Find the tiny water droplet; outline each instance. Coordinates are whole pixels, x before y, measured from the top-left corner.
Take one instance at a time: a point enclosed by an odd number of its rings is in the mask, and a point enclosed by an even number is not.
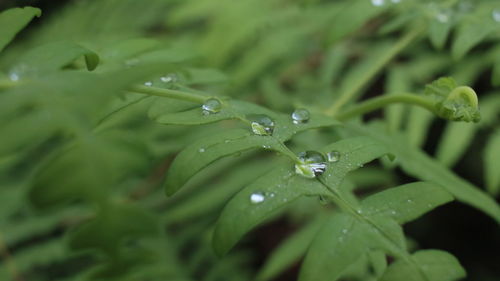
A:
[[[15,72],[10,72],[9,75],[9,79],[12,81],[18,81],[20,79],[19,75]]]
[[[204,115],[208,115],[218,113],[222,109],[222,105],[220,101],[218,99],[214,98],[210,98],[206,100],[202,106],[202,114]]]
[[[391,213],[392,215],[396,215],[396,211],[392,210]]]
[[[412,203],[413,201],[410,199],[407,200],[408,203]]]
[[[269,116],[261,114],[253,114],[246,117],[251,121],[251,127],[254,134],[264,136],[268,136],[272,135],[275,126],[274,122]]]
[[[276,197],[275,196],[275,194],[276,193],[273,192],[269,193],[269,197],[272,198]]]
[[[324,173],[327,167],[327,163],[325,157],[321,153],[314,151],[306,151],[298,154],[298,159],[299,157],[300,162],[295,164],[295,173],[308,178],[313,178]]]
[[[451,13],[450,11],[442,10],[444,11],[439,11],[436,15],[437,22],[438,21],[442,23],[448,23],[451,17]]]
[[[197,150],[201,153],[205,152],[205,148],[199,148],[199,150]]]
[[[358,214],[362,214],[363,213],[361,209],[359,209],[356,211]]]
[[[140,61],[138,60],[140,59],[134,58],[130,59],[129,59],[125,61],[125,65],[128,67],[132,67],[138,65]]]
[[[346,234],[347,232],[348,234],[348,229],[342,229],[342,233]]]
[[[265,201],[265,195],[261,192],[255,192],[250,195],[250,202],[253,204],[257,204],[261,203]]]
[[[230,143],[232,141],[228,139],[223,142],[225,143]]]
[[[270,149],[272,147],[269,145],[262,145],[262,148],[266,149]]]
[[[173,83],[177,82],[178,78],[176,74],[170,74],[160,77],[160,80],[165,83]]]
[[[327,154],[328,161],[334,163],[339,161],[340,159],[340,152],[338,151],[332,151],[328,153]]]
[[[385,0],[371,0],[372,5],[379,7],[384,5],[385,4]]]
[[[146,86],[151,87],[153,84],[153,82],[151,81],[147,81],[143,84]]]
[[[492,17],[494,21],[499,22],[500,22],[500,9],[496,9],[492,11]]]
[[[299,108],[294,111],[291,116],[294,124],[300,124],[308,122],[310,118],[310,114],[308,110],[303,108]]]

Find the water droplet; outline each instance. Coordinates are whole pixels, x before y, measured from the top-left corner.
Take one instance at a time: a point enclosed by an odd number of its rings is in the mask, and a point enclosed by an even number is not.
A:
[[[130,59],[129,59],[125,61],[125,65],[128,67],[132,67],[138,65],[140,61],[138,60],[140,59],[134,58]]]
[[[314,151],[305,151],[307,152],[302,152],[298,154],[298,159],[299,157],[300,162],[295,164],[295,172],[298,174],[308,178],[313,178],[324,173],[327,167],[327,163],[325,157],[321,153]]]
[[[255,115],[250,115],[246,117],[251,121],[251,125],[253,133],[257,135],[267,136],[272,135],[275,126],[274,122],[269,116],[261,114],[253,114]]]
[[[340,152],[338,151],[332,151],[328,153],[327,154],[328,161],[334,163],[339,161],[340,159]]]
[[[272,147],[269,145],[262,145],[262,148],[266,149],[270,149]]]
[[[450,20],[452,16],[452,14],[451,10],[438,10],[436,16],[435,16],[437,21],[438,21],[441,23],[448,23]]]
[[[356,211],[358,214],[362,214],[363,213],[361,209],[359,209]]]
[[[178,78],[176,74],[170,74],[160,77],[160,80],[165,83],[173,83],[177,82]]]
[[[199,148],[199,150],[197,150],[201,153],[205,152],[205,148]]]
[[[9,75],[9,79],[12,81],[18,81],[20,79],[19,74],[18,74],[15,72],[10,72]]]
[[[410,199],[407,200],[408,203],[412,203],[413,201]]]
[[[214,98],[210,98],[206,100],[202,106],[202,111],[203,115],[208,115],[218,113],[222,109],[222,105],[220,101],[218,99]]]
[[[257,204],[261,203],[265,201],[265,195],[261,192],[255,192],[250,195],[250,202],[253,204]]]
[[[492,11],[492,17],[494,21],[499,22],[500,22],[500,9],[496,9]]]
[[[276,197],[275,196],[275,193],[271,192],[270,194],[269,192],[269,197],[272,198]]]
[[[396,211],[392,210],[391,213],[392,215],[396,215]]]
[[[344,234],[348,233],[348,229],[342,229],[342,233]]]
[[[143,84],[146,86],[151,87],[153,84],[153,82],[151,81],[147,81]]]
[[[384,5],[385,4],[385,0],[371,0],[372,5],[379,7]]]
[[[303,108],[299,108],[294,111],[291,116],[294,124],[300,124],[308,122],[308,121],[310,118],[310,114],[308,110]]]

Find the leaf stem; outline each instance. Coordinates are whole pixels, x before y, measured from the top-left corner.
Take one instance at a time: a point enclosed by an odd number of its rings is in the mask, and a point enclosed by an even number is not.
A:
[[[131,88],[131,92],[148,95],[155,96],[170,98],[181,100],[198,103],[204,103],[208,97],[203,95],[175,90],[159,88],[144,86],[135,86]]]
[[[398,54],[419,36],[423,32],[423,27],[419,26],[419,27],[414,29],[409,32],[404,36],[387,52],[382,56],[379,59],[374,66],[360,76],[357,83],[352,87],[348,88],[327,110],[326,108],[325,114],[330,115],[335,115],[339,110],[343,106],[352,99],[355,94],[361,89],[376,75]]]
[[[424,108],[430,111],[435,114],[437,114],[436,109],[433,102],[426,98],[415,94],[404,93],[406,94],[386,95],[370,99],[334,116],[336,118],[341,121],[344,121],[356,116],[357,116],[376,110],[390,104],[397,103],[402,103],[416,105]]]

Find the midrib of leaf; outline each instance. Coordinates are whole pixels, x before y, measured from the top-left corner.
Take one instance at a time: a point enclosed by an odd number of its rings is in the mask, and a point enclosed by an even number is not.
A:
[[[331,192],[331,197],[334,202],[344,211],[356,218],[363,223],[367,224],[376,229],[394,248],[399,250],[398,254],[403,260],[412,265],[417,269],[421,276],[425,281],[430,281],[427,276],[417,263],[413,260],[412,256],[404,249],[401,249],[397,242],[394,241],[389,234],[388,234],[380,227],[367,216],[360,212],[361,209],[357,208],[353,206],[344,198],[342,194],[331,187],[325,182],[321,178],[317,180],[327,189]]]

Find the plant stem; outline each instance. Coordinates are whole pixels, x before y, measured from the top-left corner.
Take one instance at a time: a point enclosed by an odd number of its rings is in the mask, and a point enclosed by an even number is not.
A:
[[[208,97],[206,96],[193,93],[186,92],[174,90],[159,88],[144,86],[135,86],[129,91],[136,93],[144,94],[148,95],[155,96],[170,98],[192,102],[199,103],[204,103]]]
[[[403,37],[387,52],[382,56],[379,59],[374,66],[371,67],[369,71],[367,71],[359,78],[357,83],[352,87],[348,88],[327,110],[326,108],[325,114],[332,116],[336,114],[342,106],[343,106],[352,99],[355,94],[361,89],[378,73],[382,70],[387,63],[388,63],[422,33],[423,28],[419,26],[419,27],[414,29],[409,32]]]
[[[341,121],[344,121],[356,116],[357,116],[376,110],[390,104],[397,103],[402,103],[416,105],[424,108],[436,114],[436,110],[433,102],[423,97],[413,94],[399,94],[395,95],[386,95],[370,99],[334,116],[336,118]]]

